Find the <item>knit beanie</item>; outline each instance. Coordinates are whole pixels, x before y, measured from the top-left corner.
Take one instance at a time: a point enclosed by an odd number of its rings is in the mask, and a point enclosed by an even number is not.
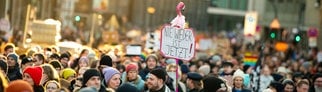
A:
[[[77,92],[98,92],[98,90],[96,88],[92,87],[84,87],[86,88],[82,88]]]
[[[28,82],[21,80],[16,80],[11,82],[10,82],[9,86],[5,89],[5,92],[34,92],[33,88]]]
[[[226,87],[227,88],[223,80],[220,79],[216,77],[207,77],[203,80],[204,86],[203,84],[204,90],[204,92],[216,92],[218,89]]]
[[[126,72],[130,72],[128,71],[132,70],[138,71],[138,66],[134,64],[129,64],[128,66],[127,64],[126,71]]]
[[[209,65],[204,65],[200,67],[199,67],[198,71],[203,74],[206,75],[208,75],[210,73],[210,69],[211,70]]]
[[[146,61],[150,59],[151,58],[155,59],[156,61],[157,62],[158,62],[158,58],[157,55],[153,54],[151,54],[148,56],[147,57]]]
[[[189,72],[190,72],[188,65],[184,64],[183,64],[179,66],[181,67],[180,68],[183,74],[185,74]]]
[[[128,83],[124,83],[126,84],[123,84],[117,88],[116,92],[141,92],[138,90],[139,89],[134,86]]]
[[[114,68],[110,67],[107,67],[103,69],[103,72],[104,78],[106,82],[107,83],[108,83],[110,79],[111,79],[113,75],[118,74],[120,74],[120,72]]]
[[[217,62],[221,61],[221,57],[217,55],[215,55],[211,57],[211,61],[210,62],[211,64],[215,64]]]
[[[83,75],[82,85],[85,87],[87,82],[91,77],[95,76],[100,77],[101,76],[98,70],[93,68],[86,70]]]
[[[149,73],[155,75],[156,77],[163,80],[164,83],[166,80],[167,73],[164,69],[160,68],[156,68],[158,69],[154,69]]]
[[[18,63],[19,56],[18,55],[14,53],[10,53],[10,55],[9,53],[7,57],[11,57],[16,61],[14,62]]]
[[[62,66],[61,63],[58,61],[55,60],[48,63],[50,64],[55,68],[60,68],[61,70]]]
[[[32,67],[27,67],[24,71],[23,73],[25,74],[26,73],[30,75],[34,82],[35,87],[36,86],[39,86],[40,84],[41,79],[43,74],[43,69],[39,66],[36,66]]]
[[[27,63],[32,62],[33,62],[33,59],[30,57],[25,57],[21,60],[21,64],[24,65]]]
[[[238,69],[234,72],[233,77],[234,80],[236,77],[240,77],[244,79],[244,72],[239,69]]]
[[[0,68],[4,70],[4,71],[6,74],[8,69],[7,62],[1,59],[0,60]]]
[[[112,67],[112,60],[110,56],[106,55],[102,55],[99,65],[106,65]]]
[[[67,68],[61,71],[61,75],[64,79],[68,79],[68,77],[76,75],[76,74],[75,70],[74,70],[70,68]]]
[[[168,64],[176,64],[176,59],[167,59],[165,62]]]

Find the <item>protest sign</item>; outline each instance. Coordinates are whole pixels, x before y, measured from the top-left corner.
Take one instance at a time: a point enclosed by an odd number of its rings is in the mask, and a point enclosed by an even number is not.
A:
[[[141,55],[142,53],[142,47],[139,45],[129,45],[127,46],[126,47],[126,55]]]
[[[189,60],[193,58],[195,54],[195,39],[194,35],[193,30],[189,29],[185,29],[174,27],[167,25],[165,26],[164,26],[161,32],[161,39],[160,48],[162,55],[166,57],[180,59],[185,60]]]

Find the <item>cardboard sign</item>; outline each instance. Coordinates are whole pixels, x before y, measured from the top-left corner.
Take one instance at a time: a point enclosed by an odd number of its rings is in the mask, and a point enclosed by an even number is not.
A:
[[[142,47],[138,45],[129,45],[127,46],[126,47],[126,55],[141,55],[142,53]]]
[[[41,21],[35,21],[35,23],[34,21],[30,27],[30,30],[32,30],[32,34],[31,39],[32,39],[32,43],[36,43],[41,44],[41,43],[46,44],[56,44],[57,40],[56,42],[56,36],[59,35],[59,31],[57,31],[58,29],[57,30],[57,25],[55,24],[46,24],[45,22]]]
[[[175,58],[185,60],[189,60],[193,58],[195,54],[195,39],[194,35],[193,30],[189,29],[185,29],[174,27],[167,25],[165,26],[164,26],[161,32],[161,40],[160,49],[163,56],[171,58]]]

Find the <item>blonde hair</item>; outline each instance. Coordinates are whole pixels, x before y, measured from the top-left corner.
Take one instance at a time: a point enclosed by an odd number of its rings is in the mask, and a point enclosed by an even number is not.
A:
[[[179,67],[175,64],[170,64],[166,66],[166,71],[169,72],[171,68],[173,68],[180,69],[176,67]]]
[[[49,64],[42,64],[41,66],[43,70],[44,74],[46,74],[47,75],[49,80],[54,80],[59,81],[59,75],[57,71],[56,71],[54,67],[53,69],[53,66]]]
[[[61,87],[60,83],[56,82],[58,81],[52,80],[50,81],[49,81],[46,83],[44,88],[46,89],[46,87],[50,84],[48,83],[53,83],[57,85],[57,89],[60,89]]]

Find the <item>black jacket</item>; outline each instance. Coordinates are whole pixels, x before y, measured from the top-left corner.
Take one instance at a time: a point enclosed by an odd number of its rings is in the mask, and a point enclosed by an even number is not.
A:
[[[202,91],[197,89],[193,89],[188,92],[200,92]]]
[[[45,92],[44,88],[42,87],[44,86],[33,86],[34,92]]]
[[[10,81],[13,81],[18,79],[22,79],[22,74],[20,72],[20,68],[16,66],[17,67],[13,67],[10,69],[8,69],[8,74],[7,75]]]

